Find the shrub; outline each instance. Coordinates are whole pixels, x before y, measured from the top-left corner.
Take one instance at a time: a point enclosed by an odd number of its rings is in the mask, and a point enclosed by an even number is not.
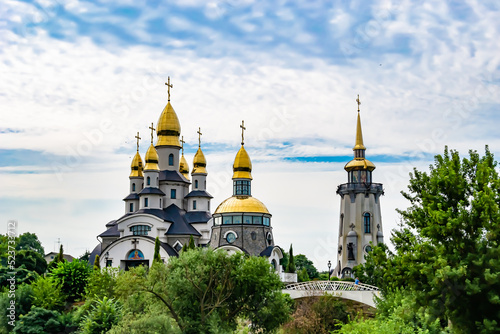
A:
[[[71,262],[64,261],[58,263],[57,267],[52,271],[51,275],[56,283],[60,286],[62,291],[67,297],[68,301],[73,302],[81,297],[84,292],[91,270],[87,262],[76,259]]]
[[[88,315],[84,316],[80,325],[81,333],[85,334],[104,333],[111,329],[113,325],[117,324],[122,319],[122,305],[117,301],[105,297],[96,301],[94,305],[93,304]]]
[[[32,284],[33,296],[33,305],[46,309],[51,310],[61,310],[64,305],[64,297],[61,291],[61,287],[57,285],[51,277],[40,277]]]

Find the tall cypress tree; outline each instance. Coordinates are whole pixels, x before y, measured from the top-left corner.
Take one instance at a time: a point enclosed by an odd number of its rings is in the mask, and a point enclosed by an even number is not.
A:
[[[192,234],[190,237],[188,249],[195,249],[195,245],[194,240]]]
[[[296,269],[294,259],[293,252],[293,248],[291,243],[289,253],[289,258],[288,265],[286,269],[286,272],[289,273],[295,273]]]
[[[156,237],[155,242],[154,258],[153,262],[161,262],[160,249],[160,242],[158,237]]]
[[[94,262],[93,268],[94,270],[98,270],[102,269],[100,267],[100,256],[98,255],[96,255]]]

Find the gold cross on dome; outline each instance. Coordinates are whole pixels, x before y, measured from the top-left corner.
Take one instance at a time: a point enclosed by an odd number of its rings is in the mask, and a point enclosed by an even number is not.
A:
[[[183,146],[185,142],[185,140],[184,142],[183,137],[182,135],[180,142],[181,142],[182,154],[183,156],[184,152]]]
[[[356,101],[358,105],[358,111],[357,109],[358,113],[360,111],[360,107],[361,103],[359,98],[359,94],[358,93]]]
[[[173,88],[173,84],[170,84],[170,77],[168,77],[168,82],[164,84],[167,85],[168,99],[169,102],[170,100],[170,88]]]
[[[240,127],[242,130],[242,140],[241,144],[243,147],[244,143],[244,130],[246,130],[246,127],[244,125],[244,120],[242,120],[242,125],[241,123]]]
[[[199,130],[197,132],[199,135],[199,147],[201,147],[201,138],[202,132],[201,134],[201,129],[199,126]]]
[[[151,126],[149,128],[151,131],[151,143],[153,143],[153,135],[155,130],[157,130],[152,126],[155,124],[151,123]]]
[[[138,134],[134,137],[137,139],[137,151],[139,151],[139,139],[140,141],[141,137],[139,137],[139,132],[136,133]]]

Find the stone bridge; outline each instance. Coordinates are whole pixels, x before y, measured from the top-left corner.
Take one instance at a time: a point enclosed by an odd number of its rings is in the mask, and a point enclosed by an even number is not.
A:
[[[380,297],[380,292],[377,287],[365,284],[354,284],[354,282],[334,281],[308,281],[310,282],[294,283],[287,285],[283,292],[289,294],[293,300],[306,297],[319,296],[323,295],[326,293],[330,294],[336,297],[347,299],[359,302],[375,308],[374,296]]]

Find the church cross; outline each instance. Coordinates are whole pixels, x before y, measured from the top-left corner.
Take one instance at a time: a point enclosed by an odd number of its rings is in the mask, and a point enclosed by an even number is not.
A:
[[[170,88],[173,88],[173,84],[170,84],[170,77],[168,77],[168,82],[164,84],[167,85],[168,97],[168,101],[170,101]]]
[[[153,142],[153,135],[155,130],[157,130],[152,126],[155,124],[151,123],[151,126],[149,128],[151,131],[151,145]]]
[[[355,226],[354,222],[353,224],[352,222],[349,227],[352,229],[350,230],[353,230]]]
[[[358,93],[356,101],[358,105],[358,111],[357,109],[358,113],[360,111],[360,107],[361,103],[359,98],[359,94]]]
[[[139,137],[139,132],[136,133],[138,134],[134,137],[137,139],[137,151],[139,151],[139,139],[140,141],[141,137]]]
[[[182,136],[180,141],[182,146],[181,145],[182,149],[182,156],[184,154],[184,150],[183,146],[185,142],[183,139],[183,136]]]
[[[197,132],[199,135],[199,147],[201,147],[201,138],[202,132],[201,134],[201,129],[199,126],[199,130]]]
[[[241,123],[240,127],[242,130],[242,140],[241,144],[243,147],[244,143],[244,130],[246,130],[246,127],[244,125],[244,120],[242,120],[242,125]]]

